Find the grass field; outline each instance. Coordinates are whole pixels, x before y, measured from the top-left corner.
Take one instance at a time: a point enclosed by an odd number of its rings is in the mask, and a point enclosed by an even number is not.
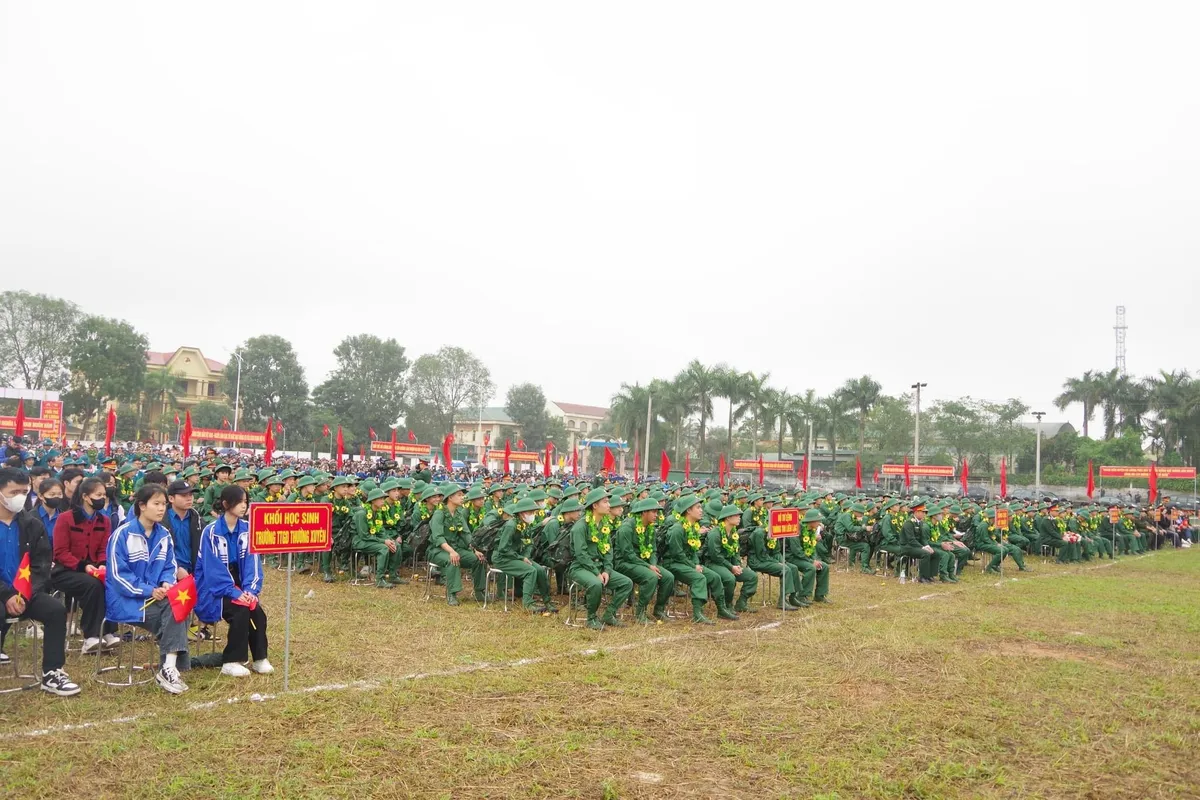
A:
[[[1000,582],[972,567],[959,585],[924,586],[837,572],[831,581],[834,604],[785,615],[768,609],[710,629],[683,622],[594,632],[564,627],[563,620],[422,601],[417,583],[388,592],[296,578],[291,692],[282,693],[283,573],[270,572],[266,594],[276,675],[234,680],[200,669],[186,675],[193,691],[174,698],[151,686],[120,690],[97,686],[73,660],[67,666],[86,693],[66,701],[35,692],[0,696],[0,772],[4,797],[456,797],[923,797],[1174,798],[1200,795],[1200,708],[1194,678],[1200,667],[1200,550],[1167,552],[1069,569],[1031,559],[1035,573]]]

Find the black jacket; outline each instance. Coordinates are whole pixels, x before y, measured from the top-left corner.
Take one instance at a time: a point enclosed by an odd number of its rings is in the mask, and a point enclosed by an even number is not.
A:
[[[23,511],[16,515],[18,526],[19,547],[18,558],[23,559],[25,554],[29,552],[30,560],[32,593],[36,594],[48,590],[52,556],[50,541],[41,519],[36,511]],[[0,579],[0,604],[6,603],[16,592],[12,585]]]

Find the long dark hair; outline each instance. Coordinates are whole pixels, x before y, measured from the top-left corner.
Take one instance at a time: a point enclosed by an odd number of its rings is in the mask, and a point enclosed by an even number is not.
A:
[[[246,490],[236,484],[229,484],[223,488],[218,498],[213,504],[213,510],[223,514],[246,500],[247,496]]]
[[[104,483],[99,477],[88,477],[79,483],[70,501],[71,509],[82,514],[86,513],[84,507],[84,498],[91,494],[95,489],[104,487]],[[101,511],[108,506],[107,493],[104,505],[95,511]]]
[[[142,507],[157,495],[161,495],[166,499],[166,488],[160,484],[145,484],[136,492],[130,513],[134,517],[140,519]]]

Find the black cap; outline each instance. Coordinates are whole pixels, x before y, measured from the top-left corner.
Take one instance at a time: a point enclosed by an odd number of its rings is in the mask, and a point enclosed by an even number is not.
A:
[[[170,483],[167,489],[168,496],[180,494],[192,494],[194,491],[194,487],[185,480],[177,480]]]

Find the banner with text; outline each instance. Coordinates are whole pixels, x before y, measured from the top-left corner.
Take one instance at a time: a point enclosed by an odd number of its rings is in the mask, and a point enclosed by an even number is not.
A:
[[[332,505],[323,503],[251,503],[249,511],[250,552],[256,554],[274,554],[330,551],[332,546]]]
[[[396,456],[404,456],[427,457],[431,454],[431,446],[427,444],[397,442],[395,446],[395,452]],[[371,452],[391,455],[392,451],[392,444],[390,440],[375,440],[371,442]]]
[[[799,509],[771,509],[768,526],[771,538],[785,538],[796,537],[800,535],[801,513]]]
[[[955,473],[954,467],[950,466],[926,465],[909,465],[908,470],[910,475],[916,477],[940,477],[953,478]],[[884,464],[881,469],[882,475],[902,476],[906,470],[903,464]]]
[[[261,445],[265,445],[265,431],[251,431],[243,430],[237,431],[217,429],[193,428],[192,433],[192,441],[201,440],[231,442],[238,442]]]
[[[796,464],[790,461],[770,460],[764,460],[762,464],[764,472],[775,471],[794,472],[797,468]],[[734,459],[732,469],[735,471],[757,471],[759,467],[759,463],[757,459]]]
[[[1100,474],[1101,478],[1136,478],[1145,480],[1149,478],[1150,466],[1100,466]],[[1197,469],[1193,467],[1178,467],[1156,466],[1157,479],[1195,479],[1197,475]]]

